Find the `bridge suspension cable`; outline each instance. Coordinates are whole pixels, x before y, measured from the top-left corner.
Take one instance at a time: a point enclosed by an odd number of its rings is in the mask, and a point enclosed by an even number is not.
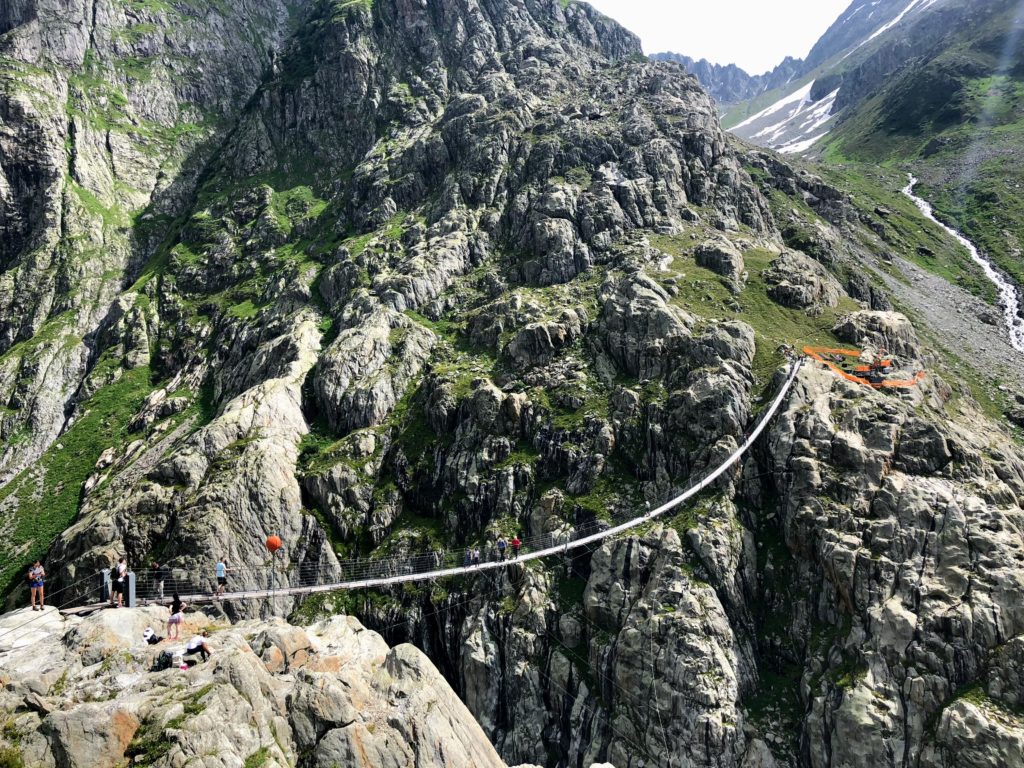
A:
[[[570,537],[558,541],[555,534],[546,534],[527,540],[518,556],[461,566],[414,569],[429,563],[443,563],[458,552],[431,552],[409,558],[351,561],[340,564],[342,574],[358,573],[357,577],[324,584],[283,585],[278,588],[243,590],[225,593],[220,599],[242,600],[277,596],[311,594],[340,590],[355,590],[388,586],[498,570],[516,564],[567,553],[616,536],[648,523],[680,506],[712,485],[744,456],[757,441],[785,400],[802,365],[802,360],[792,362],[788,375],[776,396],[755,427],[736,450],[701,480],[677,496],[656,508],[620,524],[609,527],[599,520],[576,530]],[[193,601],[210,598],[204,594],[191,596]]]
[[[164,595],[157,594],[159,574],[146,570],[135,572],[136,583],[140,586],[139,596],[146,600],[164,600],[173,591],[179,592],[182,600],[191,604],[306,595],[343,590],[361,590],[496,571],[522,563],[565,554],[596,544],[647,524],[684,504],[712,485],[742,458],[757,441],[784,402],[803,363],[803,359],[793,361],[784,382],[756,426],[730,455],[698,482],[667,502],[639,516],[613,526],[596,520],[567,533],[547,533],[525,540],[517,556],[460,565],[447,565],[460,560],[462,550],[435,551],[407,557],[340,561],[331,581],[319,584],[322,568],[320,564],[307,564],[281,576],[289,581],[277,586],[273,567],[231,569],[232,579],[242,576],[248,582],[263,581],[268,586],[230,591],[217,596],[208,591],[187,592],[200,586],[178,581],[164,585]],[[66,612],[83,612],[104,607],[105,603],[93,603]]]

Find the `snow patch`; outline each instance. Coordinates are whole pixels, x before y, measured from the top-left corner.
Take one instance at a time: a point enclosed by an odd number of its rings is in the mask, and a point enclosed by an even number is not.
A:
[[[820,138],[828,132],[822,130],[834,117],[832,112],[839,93],[838,88],[817,102],[810,101],[809,93],[799,101],[791,98],[785,108],[766,117],[780,119],[750,135],[748,130],[748,137],[757,143],[791,153],[802,151]]]
[[[873,33],[862,45],[872,41],[901,22],[913,9],[921,4],[922,0],[911,0],[910,4],[891,21],[884,25]],[[930,1],[926,3],[931,4]]]
[[[782,111],[785,107],[798,102],[802,103],[809,98],[814,81],[795,92],[785,97],[758,113],[732,128],[732,131],[736,131],[742,128],[753,124],[765,118],[776,114]]]
[[[783,154],[796,154],[808,150],[818,141],[827,135],[830,131],[825,131],[820,134],[805,140],[795,141],[779,147],[777,151]]]
[[[826,97],[819,102],[808,114],[807,118],[800,126],[800,130],[806,134],[815,132],[827,123],[832,117],[831,112],[839,93],[839,89],[836,89]]]
[[[850,50],[842,59],[843,61],[861,48],[877,38],[897,25],[912,11],[916,9],[922,10],[934,4],[938,0],[911,0],[908,6],[893,19],[878,29],[865,40],[860,43]]]

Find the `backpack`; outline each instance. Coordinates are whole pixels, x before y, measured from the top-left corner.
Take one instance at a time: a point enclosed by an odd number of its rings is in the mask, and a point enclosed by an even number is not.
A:
[[[173,661],[173,654],[168,650],[164,650],[156,658],[153,665],[152,671],[159,671],[171,668]]]
[[[110,575],[111,581],[117,581],[118,577],[118,565],[116,564],[111,568]]]

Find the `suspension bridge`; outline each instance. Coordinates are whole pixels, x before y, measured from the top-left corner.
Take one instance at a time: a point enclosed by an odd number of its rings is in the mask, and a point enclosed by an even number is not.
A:
[[[803,363],[802,359],[792,361],[783,384],[756,424],[736,450],[695,484],[662,505],[614,526],[599,520],[563,532],[547,533],[524,540],[517,554],[501,558],[494,557],[478,562],[468,562],[462,551],[435,551],[404,557],[342,561],[325,573],[321,565],[294,569],[286,574],[278,574],[272,566],[259,569],[231,569],[231,581],[247,583],[245,588],[225,592],[219,595],[183,580],[148,570],[135,571],[132,575],[135,587],[132,603],[166,603],[171,592],[177,592],[181,600],[191,605],[285,597],[297,597],[344,590],[362,590],[496,572],[532,561],[559,556],[590,547],[645,525],[686,503],[717,482],[719,478],[737,464],[758,440],[786,399]],[[75,595],[57,607],[65,614],[78,616],[110,606],[103,573],[94,574],[63,587],[54,594],[69,593]]]

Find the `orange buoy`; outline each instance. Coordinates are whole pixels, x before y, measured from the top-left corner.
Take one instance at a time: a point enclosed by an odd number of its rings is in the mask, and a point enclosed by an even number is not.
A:
[[[271,553],[275,553],[283,546],[282,541],[278,535],[272,535],[266,538],[266,547]]]

